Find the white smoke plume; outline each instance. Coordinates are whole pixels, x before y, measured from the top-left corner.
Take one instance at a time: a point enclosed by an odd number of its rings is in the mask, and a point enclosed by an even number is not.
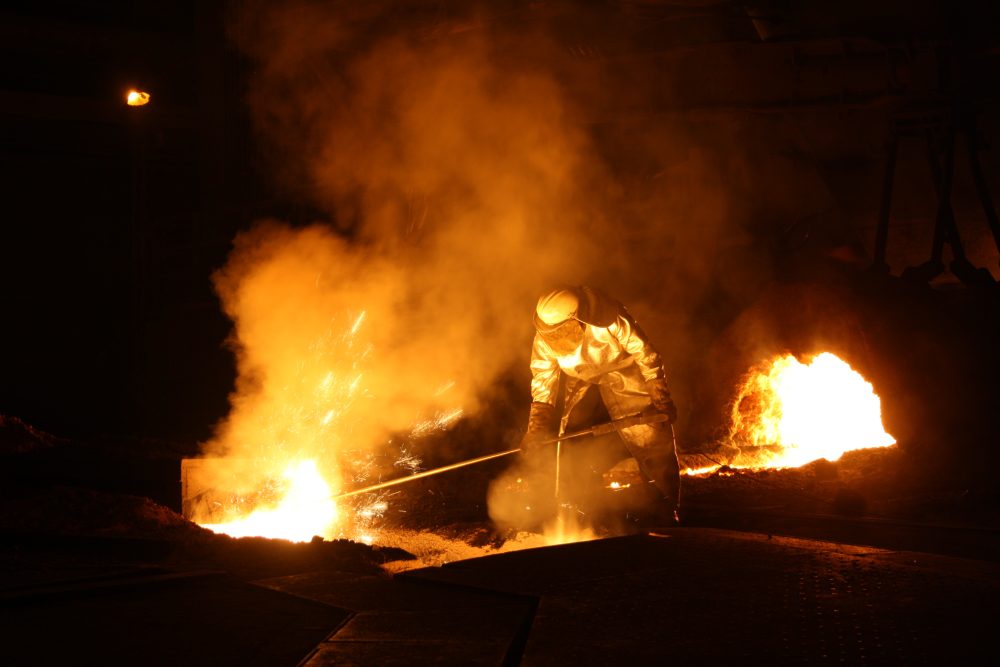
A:
[[[330,470],[345,468],[356,452],[372,452],[392,433],[477,409],[480,394],[511,368],[526,368],[531,336],[530,313],[539,292],[553,284],[590,282],[630,304],[671,365],[698,343],[684,309],[700,297],[722,238],[743,219],[725,194],[750,171],[724,135],[715,134],[721,150],[705,149],[682,124],[655,118],[601,144],[595,138],[593,98],[642,101],[642,72],[634,68],[619,82],[604,65],[582,67],[553,36],[545,19],[524,24],[467,4],[301,2],[241,4],[232,21],[232,39],[254,66],[247,96],[266,170],[286,197],[311,203],[325,218],[305,228],[278,221],[260,223],[238,237],[228,263],[215,275],[216,288],[233,323],[239,375],[230,413],[204,451],[250,462],[250,468],[270,475],[292,458],[317,458]],[[638,147],[627,177],[608,167],[607,144]]]

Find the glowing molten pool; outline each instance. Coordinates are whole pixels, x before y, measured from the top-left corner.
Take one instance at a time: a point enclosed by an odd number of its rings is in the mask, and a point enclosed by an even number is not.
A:
[[[279,502],[273,507],[258,508],[243,518],[229,522],[214,524],[201,524],[204,528],[235,537],[268,537],[300,542],[309,541],[315,536],[330,538],[334,537],[338,514],[332,491],[320,473],[314,460],[306,460],[288,466],[283,475],[287,486]]]
[[[733,463],[738,467],[796,467],[820,459],[836,461],[846,452],[858,449],[888,447],[897,441],[883,429],[881,403],[871,384],[845,362],[831,353],[821,353],[804,364],[791,355],[782,356],[752,372],[742,386],[733,408],[731,441],[741,449],[741,456]]]

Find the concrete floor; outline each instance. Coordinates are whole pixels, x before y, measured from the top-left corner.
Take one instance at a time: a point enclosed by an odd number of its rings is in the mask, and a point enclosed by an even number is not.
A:
[[[351,614],[303,663],[307,665],[449,665],[664,664],[675,661],[687,664],[997,664],[1000,652],[992,634],[1000,606],[1000,566],[993,562],[704,528],[679,528],[658,534],[623,537],[497,555],[402,573],[391,580],[337,573],[307,574],[268,580],[264,585],[348,610]]]
[[[346,610],[255,586],[217,572],[179,573],[120,568],[88,576],[6,588],[0,595],[0,625],[3,639],[0,643],[0,665],[12,666],[76,664],[87,665],[182,665],[186,666],[255,665],[294,665],[350,614]]]
[[[5,543],[7,569],[0,588],[0,665],[100,664],[105,665],[424,665],[755,664],[1000,664],[994,629],[1000,608],[1000,566],[997,559],[962,557],[703,527],[686,527],[650,534],[523,550],[406,571],[392,577],[340,544],[234,543],[282,567],[267,575],[248,558],[225,561],[244,565],[241,575],[184,568],[153,566],[171,545],[104,540],[95,545],[61,541],[40,545]],[[306,551],[311,559],[292,557]]]

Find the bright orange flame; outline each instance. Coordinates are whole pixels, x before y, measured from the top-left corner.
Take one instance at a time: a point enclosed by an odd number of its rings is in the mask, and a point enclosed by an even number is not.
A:
[[[150,100],[150,96],[149,93],[132,89],[126,95],[126,103],[130,106],[142,106],[148,104]]]
[[[835,462],[847,451],[866,448],[888,447],[897,441],[884,430],[881,417],[881,403],[871,384],[845,362],[831,353],[822,353],[803,365],[792,354],[777,358],[765,370],[753,372],[743,385],[733,409],[731,439],[743,452],[734,465],[738,467],[795,467],[823,458]]]
[[[215,288],[234,325],[233,338],[238,373],[230,411],[203,450],[215,462],[202,468],[195,493],[187,499],[186,509],[193,520],[214,527],[225,520],[225,531],[266,536],[308,540],[314,535],[376,542],[391,494],[355,496],[331,510],[330,496],[417,471],[421,462],[412,450],[418,440],[430,438],[460,421],[472,398],[463,381],[452,382],[451,365],[439,351],[440,338],[436,335],[409,336],[398,304],[410,301],[406,272],[359,249],[324,225],[295,230],[283,225],[266,223],[238,236],[228,264],[213,275]],[[298,498],[280,474],[289,464],[312,460],[331,490]],[[301,505],[295,515],[309,521],[308,527],[294,528],[277,519],[264,522],[253,509],[269,518],[282,491]]]
[[[365,368],[363,363],[371,351],[356,339],[367,314],[362,311],[348,322],[346,330],[338,334],[325,328],[321,336],[298,340],[285,335],[279,337],[284,346],[270,350],[276,364],[269,374],[272,382],[253,404],[247,403],[246,415],[236,422],[232,437],[235,442],[260,442],[256,486],[265,491],[271,484],[269,477],[280,477],[285,483],[285,494],[275,507],[259,507],[244,517],[223,523],[202,523],[215,518],[197,514],[192,518],[204,527],[236,537],[253,536],[306,541],[317,535],[330,539],[342,536],[343,525],[332,498],[331,484],[340,490],[345,481],[344,472],[326,449],[344,444],[348,430],[344,417],[365,392],[362,383]],[[363,456],[351,466],[359,476],[372,463]],[[239,508],[226,507],[231,512]]]
[[[720,468],[720,465],[713,465],[709,466],[695,468],[685,468],[682,473],[689,476],[698,476],[710,473]]]
[[[346,445],[350,430],[349,417],[360,399],[371,396],[363,380],[372,346],[357,339],[367,314],[362,310],[341,335],[326,334],[322,340],[287,346],[292,351],[280,350],[285,361],[272,375],[279,387],[265,396],[239,425],[238,440],[273,443],[251,474],[261,476],[250,486],[259,490],[227,506],[206,505],[194,511],[192,519],[207,529],[237,537],[256,536],[306,542],[316,535],[330,540],[347,536],[371,545],[377,538],[377,526],[387,510],[386,496],[380,495],[338,510],[330,484],[338,490],[351,483],[362,484],[370,478],[376,457],[365,449],[336,464],[324,449]],[[464,414],[461,408],[442,411],[410,427],[410,437],[421,438],[453,426]],[[288,461],[280,482],[281,500],[270,505],[258,500],[250,514],[231,520],[216,523],[215,511],[228,512],[227,518],[233,516],[247,500],[268,494],[275,481],[266,472],[279,470]],[[421,461],[404,446],[393,468],[418,472]],[[290,450],[299,454],[283,454]]]
[[[336,504],[331,498],[333,494],[313,459],[290,464],[282,476],[289,483],[285,494],[275,507],[257,509],[245,517],[231,522],[201,525],[210,530],[236,537],[268,537],[300,542],[309,541],[315,536],[333,539],[338,514]]]
[[[548,546],[593,540],[597,537],[594,531],[582,521],[578,512],[571,506],[560,506],[555,518],[543,527],[543,539]]]

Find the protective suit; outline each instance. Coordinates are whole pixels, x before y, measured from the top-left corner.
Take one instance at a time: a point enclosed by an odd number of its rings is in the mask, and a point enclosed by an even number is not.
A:
[[[538,301],[534,318],[536,331],[530,360],[532,405],[522,449],[530,450],[534,442],[564,431],[571,414],[590,386],[596,385],[610,418],[616,419],[652,409],[667,413],[673,422],[676,418],[676,409],[670,395],[661,358],[638,325],[622,304],[586,286],[557,289],[544,295]],[[676,510],[679,500],[679,470],[671,425],[661,423],[630,427],[620,431],[621,437],[646,479],[655,485],[671,513]],[[564,380],[563,410],[557,424],[556,409],[560,379]]]

